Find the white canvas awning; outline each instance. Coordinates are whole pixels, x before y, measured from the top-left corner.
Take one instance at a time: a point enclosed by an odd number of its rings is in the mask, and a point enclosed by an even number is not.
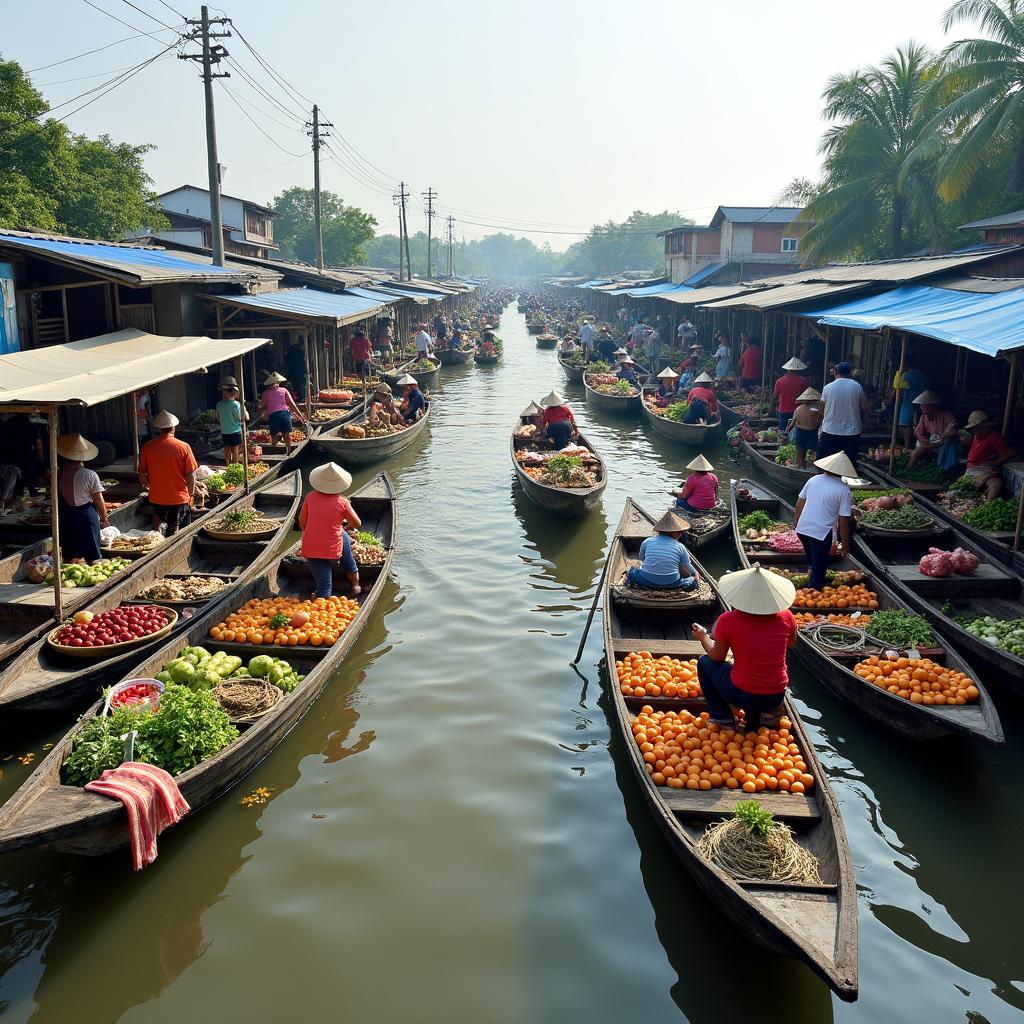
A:
[[[203,336],[170,337],[154,335],[135,329],[126,329],[97,337],[0,356],[0,407],[53,407],[63,405],[92,406],[203,368],[231,360],[269,343],[268,338],[243,338],[215,339]]]

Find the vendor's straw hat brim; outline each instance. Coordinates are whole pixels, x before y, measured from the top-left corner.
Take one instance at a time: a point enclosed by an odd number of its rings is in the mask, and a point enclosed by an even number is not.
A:
[[[857,478],[856,468],[845,452],[838,452],[816,460],[813,465],[824,471],[838,475],[842,477]]]
[[[557,407],[567,405],[567,400],[557,392],[551,391],[541,402],[542,407]]]
[[[683,532],[690,529],[690,524],[679,516],[674,511],[668,510],[654,526],[655,533],[666,533]]]
[[[309,479],[310,485],[318,492],[328,494],[341,494],[352,485],[352,476],[336,463],[330,462],[317,467],[310,472]]]
[[[703,372],[695,379],[694,383],[713,383],[715,379],[705,372]]]
[[[67,460],[86,462],[96,457],[99,451],[98,447],[78,433],[58,437],[57,448],[58,454]]]
[[[409,374],[405,374],[398,379],[396,383],[401,386],[417,385],[418,381],[414,377]]]
[[[177,426],[180,421],[174,414],[164,410],[157,414],[153,421],[153,425],[158,429],[169,429]]]
[[[286,382],[287,378],[276,372],[269,374],[265,382],[268,385],[279,385]]]
[[[940,405],[942,400],[940,396],[935,392],[931,390],[926,390],[912,400],[912,404],[917,405]]]
[[[790,608],[796,596],[796,589],[791,581],[780,575],[763,569],[757,562],[753,567],[723,575],[718,584],[723,599],[735,609],[755,615],[771,615]]]
[[[810,386],[797,397],[797,402],[806,401],[815,401],[820,400],[821,396],[820,392]]]
[[[538,415],[543,411],[539,405],[535,402],[532,402],[520,413],[520,417],[524,418],[529,417],[534,417]]]
[[[806,364],[798,358],[794,357],[782,365],[782,369],[789,371],[800,371],[808,369]]]
[[[675,370],[670,367],[666,367],[656,375],[659,379],[675,378],[680,375]]]
[[[708,472],[714,470],[714,466],[701,453],[688,464],[686,468],[691,470]]]

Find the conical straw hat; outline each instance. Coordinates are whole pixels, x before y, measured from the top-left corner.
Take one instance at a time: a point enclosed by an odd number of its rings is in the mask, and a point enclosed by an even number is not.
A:
[[[919,405],[940,405],[942,401],[941,397],[935,392],[931,390],[927,390],[922,393],[912,400],[912,404]]]
[[[669,533],[686,531],[690,529],[690,524],[679,516],[673,511],[669,509],[654,526],[655,533]]]
[[[265,384],[268,386],[278,385],[287,382],[287,378],[276,372],[272,372],[266,377]]]
[[[795,599],[796,589],[791,581],[780,575],[762,569],[758,562],[753,567],[723,575],[719,582],[719,590],[724,600],[737,610],[757,615],[771,615],[789,608]]]
[[[667,367],[657,374],[658,379],[659,378],[665,379],[678,377],[679,375],[675,370],[670,367]]]
[[[541,400],[541,405],[544,407],[555,407],[567,405],[566,399],[561,396],[558,392],[552,390],[545,398]]]
[[[714,466],[701,454],[687,464],[687,469],[706,472],[714,470]]]
[[[694,383],[713,383],[714,379],[705,372],[703,372],[695,379]]]
[[[341,494],[352,485],[352,478],[350,474],[334,462],[328,462],[312,470],[309,475],[309,483],[316,491],[326,494]]]
[[[173,413],[163,410],[153,419],[153,425],[158,429],[167,429],[172,428],[178,425],[179,419]]]
[[[621,347],[616,349],[613,354],[617,356],[624,355],[628,354],[626,349]]]
[[[857,478],[857,470],[845,452],[838,452],[817,460],[813,464],[824,471],[844,477]]]
[[[396,383],[401,386],[418,385],[418,381],[414,377],[407,373],[398,379]]]
[[[970,430],[976,427],[987,424],[991,424],[991,420],[987,413],[982,410],[976,410],[971,412],[965,425],[965,429]]]
[[[68,460],[85,462],[97,457],[98,449],[96,445],[84,438],[81,434],[76,433],[62,436],[58,438],[57,447],[58,454]]]
[[[520,414],[520,418],[534,417],[540,414],[542,410],[537,404],[536,402],[531,402]]]
[[[797,402],[806,401],[815,401],[820,400],[821,396],[820,392],[813,387],[809,387],[797,397]]]
[[[807,369],[807,365],[797,357],[794,357],[781,366],[783,370],[801,371]]]

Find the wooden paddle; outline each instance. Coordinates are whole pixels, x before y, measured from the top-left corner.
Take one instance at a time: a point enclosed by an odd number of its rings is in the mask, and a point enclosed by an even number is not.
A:
[[[605,561],[592,604],[581,639],[577,653],[570,665],[574,665],[578,664],[582,657],[585,644],[596,610],[597,605],[603,586],[610,562],[610,549]]]

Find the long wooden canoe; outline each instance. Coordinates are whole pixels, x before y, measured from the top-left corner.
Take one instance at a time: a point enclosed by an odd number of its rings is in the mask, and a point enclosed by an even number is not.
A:
[[[415,357],[411,359],[405,360],[399,365],[393,367],[387,368],[375,365],[375,370],[388,385],[394,388],[398,379],[405,374],[411,372],[411,366],[417,361]]]
[[[554,349],[557,345],[559,341],[558,335],[551,333],[546,333],[542,334],[538,334],[535,339],[537,349]]]
[[[778,446],[756,446],[742,439],[739,447],[749,458],[753,467],[773,482],[794,492],[799,492],[807,481],[818,471],[808,463],[808,469],[802,469],[776,463],[775,458]]]
[[[436,355],[427,357],[434,366],[434,370],[428,370],[418,369],[409,371],[421,387],[431,387],[436,383],[441,369],[442,362]],[[418,358],[413,363],[413,365],[420,360]]]
[[[86,609],[96,614],[130,603],[138,603],[140,593],[152,583],[165,577],[200,575],[220,577],[231,584],[208,601],[190,603],[188,607],[206,609],[225,602],[236,588],[261,572],[273,559],[280,544],[293,527],[301,498],[301,476],[298,471],[254,490],[237,505],[250,505],[267,517],[281,520],[271,539],[237,542],[211,539],[201,531],[168,540],[142,572],[127,575]],[[153,644],[142,645],[112,658],[83,660],[56,652],[47,642],[48,632],[8,665],[0,677],[0,713],[15,711],[35,712],[74,709],[95,700],[100,683],[129,674],[133,665],[145,659]],[[180,616],[174,634],[188,626],[188,620]],[[158,599],[150,603],[166,604]]]
[[[795,652],[811,671],[827,688],[880,726],[913,740],[929,740],[962,733],[998,746],[1005,742],[999,716],[989,695],[974,669],[950,648],[941,647],[928,651],[927,657],[971,677],[980,693],[977,703],[961,705],[932,705],[918,704],[867,682],[852,671],[853,666],[867,655],[827,652],[812,640],[806,629],[799,629]],[[877,595],[879,610],[893,610],[911,614],[913,609],[886,585],[883,576],[853,558],[847,557],[834,560],[834,568],[841,571],[856,570],[866,575],[865,585]],[[755,501],[748,506],[742,498],[733,502],[734,517],[759,508],[778,521],[792,523],[794,508],[764,488],[758,486]],[[740,540],[738,526],[734,526],[734,534],[741,563],[748,568],[754,560]]]
[[[720,416],[705,424],[690,424],[669,420],[654,411],[651,403],[654,389],[644,388],[642,405],[645,420],[655,432],[667,438],[689,446],[700,447],[717,438],[722,421]]]
[[[599,504],[607,483],[607,467],[600,455],[589,440],[581,432],[574,443],[589,450],[600,463],[598,483],[588,488],[562,488],[541,483],[528,475],[516,457],[516,452],[526,446],[518,445],[514,430],[510,442],[510,452],[517,479],[524,493],[534,502],[551,513],[565,517],[579,517],[587,514]]]
[[[568,380],[577,383],[582,382],[586,369],[587,363],[574,364],[565,361],[560,352],[557,357],[560,365],[565,373]]]
[[[991,616],[998,619],[1023,619],[1021,603],[1022,580],[1011,568],[1000,563],[964,529],[948,526],[941,540],[920,536],[886,537],[855,532],[853,538],[858,557],[884,578],[886,582],[914,611],[928,619],[935,629],[974,662],[984,664],[990,669],[989,678],[1003,689],[1018,696],[1024,696],[1024,658],[989,643],[971,633],[957,620],[961,616],[972,618]],[[929,577],[919,572],[918,562],[932,545],[948,551],[958,546],[978,557],[980,563],[973,574],[946,577]]]
[[[342,436],[342,428],[336,428],[314,437],[313,444],[343,466],[351,464],[365,464],[383,460],[410,446],[422,435],[426,428],[432,403],[428,403],[426,412],[412,425],[395,433],[377,437],[351,438]]]
[[[850,853],[837,800],[791,699],[785,698],[786,713],[792,723],[792,733],[817,784],[807,795],[765,791],[752,794],[721,788],[708,790],[670,789],[654,785],[631,731],[632,719],[645,704],[666,710],[688,709],[697,714],[708,709],[704,700],[623,697],[615,676],[615,660],[635,650],[687,660],[703,654],[703,647],[690,635],[689,624],[696,620],[708,627],[726,607],[715,584],[694,559],[694,567],[711,586],[711,601],[701,609],[667,606],[660,610],[628,608],[616,598],[617,582],[630,564],[639,564],[639,544],[653,533],[654,518],[628,498],[612,542],[603,597],[605,656],[610,676],[609,703],[612,727],[620,732],[641,789],[659,827],[682,862],[704,893],[747,937],[769,952],[793,957],[809,965],[843,1000],[854,1001],[858,992],[858,947],[856,889]],[[740,800],[753,799],[794,830],[796,841],[817,856],[823,883],[818,885],[763,882],[733,878],[701,855],[696,844],[708,825],[728,817]]]
[[[176,777],[176,781],[194,813],[229,789],[275,749],[316,700],[335,673],[371,615],[390,571],[397,537],[397,514],[394,490],[388,477],[382,473],[350,498],[366,529],[374,533],[387,548],[385,563],[366,574],[358,614],[334,646],[288,648],[287,659],[305,678],[294,691],[283,696],[274,709],[252,724],[239,723],[240,737],[213,757]],[[129,845],[126,816],[120,803],[80,788],[60,784],[60,766],[71,750],[80,722],[61,739],[0,811],[0,853],[35,847],[86,855],[102,855]],[[190,620],[185,630],[133,668],[130,678],[154,676],[186,646],[199,644],[214,652],[220,647],[209,639],[209,630],[231,612],[251,600],[283,595],[308,596],[313,579],[305,562],[292,556],[297,548],[273,562],[266,572],[237,589],[229,600]],[[279,648],[246,647],[248,657],[268,651],[279,656]],[[338,571],[335,589],[345,592],[344,575]],[[95,715],[102,705],[96,703],[84,717]]]
[[[585,374],[583,379],[588,403],[601,411],[624,415],[637,413],[641,406],[641,390],[637,388],[637,394],[628,396],[609,395],[596,391],[589,383]]]
[[[541,333],[547,325],[547,321],[532,321],[528,319],[526,323],[527,330],[529,334],[537,335]]]
[[[474,359],[477,364],[484,365],[493,365],[499,362],[503,356],[503,346],[498,346],[493,354],[482,353],[479,347],[477,348]]]
[[[450,348],[438,350],[436,354],[442,365],[452,365],[468,363],[473,358],[474,352],[474,347],[458,348]]]

